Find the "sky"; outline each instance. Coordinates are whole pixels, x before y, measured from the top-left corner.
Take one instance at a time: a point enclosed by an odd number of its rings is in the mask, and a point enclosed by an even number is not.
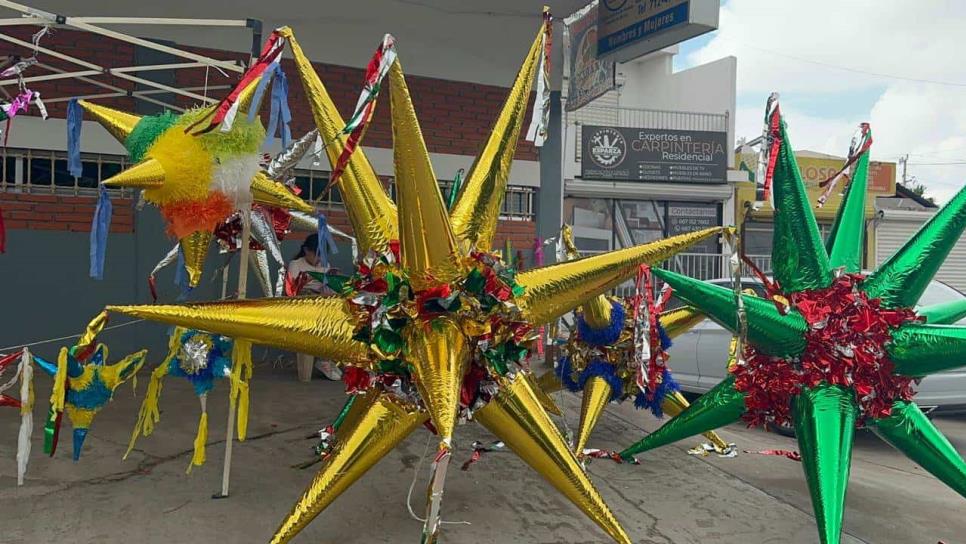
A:
[[[908,153],[908,176],[925,185],[927,194],[942,203],[966,184],[966,64],[961,57],[966,48],[966,3],[960,0],[919,0],[913,3],[896,0],[810,0],[806,1],[726,0],[722,2],[718,30],[684,43],[675,61],[677,70],[733,55],[738,59],[736,135],[751,138],[761,134],[764,103],[770,92],[778,91],[793,147],[844,156],[857,125],[864,121],[871,123],[874,139],[872,159],[894,161]]]

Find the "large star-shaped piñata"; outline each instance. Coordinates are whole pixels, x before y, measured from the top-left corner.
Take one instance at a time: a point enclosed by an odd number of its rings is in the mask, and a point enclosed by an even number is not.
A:
[[[311,213],[313,208],[294,194],[283,184],[273,180],[259,167],[260,149],[265,138],[265,132],[258,117],[249,119],[247,114],[239,114],[229,131],[217,130],[198,135],[186,131],[190,126],[211,116],[217,106],[193,109],[179,115],[168,111],[157,115],[140,116],[81,100],[79,104],[128,150],[133,166],[102,182],[103,187],[144,189],[144,199],[158,206],[167,223],[169,233],[179,240],[190,287],[198,286],[215,227],[229,218],[237,208],[251,202]],[[261,76],[242,88],[238,100],[241,112],[258,107],[254,99]]]
[[[429,500],[424,540],[434,541],[438,530],[439,504],[455,425],[461,417],[472,418],[491,431],[619,543],[630,542],[538,400],[524,362],[534,328],[576,308],[583,301],[629,278],[642,262],[658,263],[689,245],[719,234],[715,228],[589,258],[516,273],[490,253],[511,166],[543,44],[542,34],[537,36],[451,213],[447,213],[399,62],[394,63],[388,74],[391,99],[397,205],[391,201],[361,149],[356,150],[338,184],[364,258],[341,296],[218,302],[181,305],[109,307],[113,311],[240,338],[337,361],[345,367],[345,382],[358,396],[340,428],[337,441],[312,483],[276,532],[272,542],[287,542],[389,451],[428,420],[441,439]],[[331,162],[335,163],[346,139],[338,134],[345,125],[314,70],[287,28],[280,31],[289,41],[308,97]]]
[[[680,392],[664,362],[671,340],[703,321],[706,316],[688,305],[666,312],[654,311],[654,327],[647,330],[649,345],[648,359],[661,362],[658,366],[635,360],[640,347],[635,345],[635,329],[643,325],[635,320],[651,318],[642,314],[635,318],[633,306],[599,295],[580,305],[575,315],[576,327],[561,350],[563,355],[556,367],[539,378],[538,383],[546,394],[564,389],[582,393],[581,411],[574,446],[575,454],[582,456],[591,434],[608,403],[633,399],[637,407],[651,409],[658,418],[666,413],[674,417],[690,404]],[[570,225],[565,225],[560,235],[567,257],[571,260],[579,257]],[[716,450],[723,452],[730,446],[714,432],[704,433]],[[656,310],[658,305],[652,304],[652,310]],[[650,370],[663,370],[652,374]]]
[[[658,430],[621,453],[626,457],[743,419],[750,424],[793,422],[822,543],[839,543],[855,428],[865,426],[961,494],[966,496],[966,464],[944,436],[912,401],[915,381],[923,376],[966,365],[966,327],[942,325],[962,316],[960,309],[941,306],[917,313],[913,308],[966,226],[966,189],[960,191],[919,230],[905,245],[867,277],[860,273],[869,162],[867,147],[849,155],[857,159],[830,234],[823,246],[777,103],[766,117],[771,145],[765,153],[773,166],[775,220],[772,262],[775,284],[769,299],[743,296],[747,327],[747,345],[730,376]],[[735,333],[740,330],[734,291],[665,271],[656,271],[681,297]],[[862,135],[872,140],[867,124]]]

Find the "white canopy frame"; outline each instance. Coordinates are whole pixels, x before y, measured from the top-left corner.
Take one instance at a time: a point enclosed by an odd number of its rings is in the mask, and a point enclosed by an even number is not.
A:
[[[208,96],[207,91],[230,87],[225,85],[184,88],[175,88],[134,74],[155,71],[205,68],[217,70],[221,73],[231,72],[242,74],[247,67],[241,62],[217,59],[119,32],[97,25],[134,25],[231,27],[252,29],[252,58],[257,56],[261,40],[261,21],[252,19],[191,19],[135,17],[71,17],[48,12],[8,0],[0,0],[0,7],[22,13],[20,18],[0,18],[0,26],[31,25],[73,29],[96,34],[182,58],[189,62],[134,66],[108,67],[29,42],[0,32],[0,40],[76,65],[79,69],[75,71],[65,70],[41,63],[34,65],[51,73],[0,80],[0,89],[6,86],[63,79],[74,79],[109,90],[111,92],[68,97],[44,97],[46,103],[62,102],[74,98],[84,99],[128,96],[177,111],[185,111],[180,107],[151,96],[161,94],[175,94],[203,103],[216,103],[218,99]],[[131,91],[94,79],[105,74],[150,88],[145,90]]]

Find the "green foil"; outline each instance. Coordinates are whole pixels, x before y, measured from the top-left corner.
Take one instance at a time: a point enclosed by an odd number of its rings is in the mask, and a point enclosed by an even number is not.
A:
[[[852,392],[840,387],[823,384],[811,389],[806,390],[795,398],[793,405],[796,432],[804,471],[822,544],[839,544],[848,482],[857,408]]]
[[[926,416],[916,404],[904,401],[897,401],[892,408],[892,413],[889,417],[873,420],[868,423],[869,428],[882,439],[910,458],[962,496],[966,498],[966,464],[955,448],[941,432]]]
[[[865,151],[855,165],[854,172],[836,216],[826,244],[829,257],[829,263],[832,268],[844,267],[846,272],[857,273],[861,271],[861,267],[865,224],[865,207],[869,161],[869,152]]]
[[[793,293],[809,289],[818,289],[826,287],[831,283],[832,275],[827,254],[823,245],[818,227],[787,133],[784,120],[781,121],[781,131],[782,141],[774,171],[773,184],[774,230],[772,256],[772,266],[775,278],[785,293]]]
[[[335,420],[332,425],[334,431],[338,431],[344,421],[355,401],[358,395],[353,394],[349,396],[336,419]]]
[[[966,326],[907,324],[893,332],[893,340],[886,347],[890,359],[895,364],[895,374],[910,377],[920,377],[943,371],[966,366]]]
[[[913,307],[916,303],[966,228],[966,187],[964,187],[911,238],[901,248],[866,279],[862,288],[870,298],[880,298],[884,308]]]
[[[918,309],[917,312],[919,316],[925,317],[928,324],[952,324],[966,317],[966,299],[957,300],[926,306]]]
[[[729,376],[675,417],[671,419],[657,430],[619,453],[622,458],[628,459],[637,454],[722,427],[739,420],[745,411],[744,394],[734,389],[735,380],[733,376]]]
[[[800,354],[804,349],[806,344],[804,336],[808,324],[797,311],[791,309],[785,317],[779,313],[774,303],[768,300],[748,295],[743,295],[748,327],[748,340],[758,349],[767,354],[777,356],[792,356]],[[676,295],[734,333],[737,333],[737,307],[734,293],[732,289],[700,281],[672,272],[655,268],[654,274],[669,284],[674,290]]]

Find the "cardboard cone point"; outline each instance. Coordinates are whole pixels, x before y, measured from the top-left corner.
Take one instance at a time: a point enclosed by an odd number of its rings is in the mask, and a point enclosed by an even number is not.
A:
[[[677,391],[673,391],[666,395],[662,404],[662,409],[665,414],[670,417],[675,417],[681,413],[690,406],[684,395]],[[701,434],[713,445],[720,451],[727,449],[730,445],[725,441],[714,431],[709,431]]]
[[[292,210],[310,214],[314,213],[314,208],[298,196],[294,194],[283,184],[272,180],[267,177],[264,171],[259,171],[253,179],[251,186],[251,190],[254,202],[260,204]]]
[[[580,420],[578,425],[574,450],[575,454],[580,457],[600,416],[612,397],[612,388],[606,380],[596,375],[588,379],[583,390]]]
[[[429,417],[426,413],[403,404],[390,395],[373,389],[355,400],[340,428],[334,447],[324,460],[320,469],[301,497],[279,526],[270,542],[274,544],[287,543],[303,529],[338,497]]]
[[[149,158],[142,161],[101,182],[102,186],[109,188],[153,189],[163,187],[165,180],[165,172],[160,162],[154,159]]]
[[[196,231],[180,239],[179,242],[184,258],[185,268],[188,275],[189,285],[193,289],[200,284],[205,262],[214,233],[207,231]]]
[[[140,116],[93,103],[86,100],[78,100],[78,104],[89,114],[123,146],[128,137],[143,117]]]
[[[470,350],[465,337],[459,327],[451,319],[439,318],[433,324],[417,322],[410,324],[405,333],[408,350],[406,357],[412,368],[419,392],[442,442],[450,446],[456,423],[460,396],[460,389],[470,356]]]
[[[559,416],[563,415],[559,407],[550,395],[553,391],[548,391],[542,388],[539,384],[536,377],[530,372],[523,373],[523,375],[529,382],[541,405],[549,413]],[[558,379],[556,383],[560,383]]]
[[[617,542],[623,544],[630,544],[631,540],[605,503],[597,490],[583,471],[578,460],[541,406],[528,381],[519,377],[513,380],[505,379],[501,380],[499,393],[474,414],[474,418],[485,427],[549,482]]]

